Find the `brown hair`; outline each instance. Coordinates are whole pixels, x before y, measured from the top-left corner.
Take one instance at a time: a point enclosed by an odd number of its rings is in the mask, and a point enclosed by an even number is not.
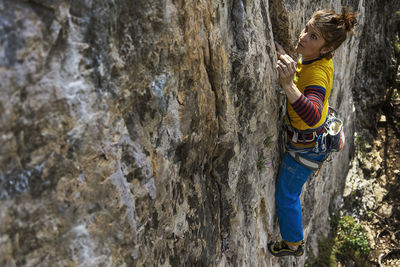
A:
[[[329,59],[333,57],[333,52],[346,40],[348,32],[353,31],[354,26],[357,25],[357,13],[353,12],[348,12],[346,8],[342,6],[342,13],[337,13],[332,10],[321,10],[314,13],[312,17],[314,22],[313,21],[313,25],[319,29],[326,43],[323,47],[333,48],[333,50],[321,56]]]

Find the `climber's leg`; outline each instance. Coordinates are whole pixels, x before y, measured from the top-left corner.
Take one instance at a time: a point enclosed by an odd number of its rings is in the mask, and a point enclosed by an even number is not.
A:
[[[280,230],[283,239],[288,242],[293,243],[297,243],[303,240],[303,235],[302,214],[301,209],[300,196],[303,184],[307,181],[307,178],[311,175],[312,171],[296,162],[288,153],[285,153],[283,161],[280,169],[276,187],[276,204]]]

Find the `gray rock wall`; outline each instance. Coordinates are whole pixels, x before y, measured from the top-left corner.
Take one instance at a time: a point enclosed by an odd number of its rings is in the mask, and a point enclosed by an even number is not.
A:
[[[284,97],[279,93],[274,40],[279,40],[291,54],[299,32],[315,10],[322,8],[340,9],[341,1],[237,1],[127,1],[0,0],[0,198],[0,264],[8,266],[178,266],[182,265],[241,266],[286,266],[295,259],[277,260],[266,251],[267,241],[279,237],[274,204],[274,186],[282,152],[281,121],[284,110]],[[342,1],[359,12],[361,38],[352,37],[335,55],[335,85],[331,103],[346,120],[346,133],[349,144],[333,162],[325,164],[319,175],[306,184],[302,198],[304,205],[304,221],[308,247],[313,249],[297,261],[303,265],[308,255],[319,253],[315,242],[329,231],[328,210],[340,197],[353,148],[351,142],[354,129],[354,106],[352,90],[358,70],[364,66],[364,53],[373,56],[375,52],[363,39],[375,37],[375,46],[381,47],[392,32],[366,32],[364,26],[382,22],[374,6],[385,5],[380,1]],[[383,8],[385,18],[391,18],[393,9]],[[378,84],[384,77],[367,77]],[[393,7],[400,5],[393,0],[384,4]]]

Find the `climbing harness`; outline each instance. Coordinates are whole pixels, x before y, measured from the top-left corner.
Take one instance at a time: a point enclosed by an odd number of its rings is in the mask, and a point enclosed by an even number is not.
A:
[[[299,130],[292,126],[291,124],[291,120],[287,110],[286,108],[286,116],[288,119],[289,123],[285,122],[284,126],[285,126],[288,137],[293,141],[291,142],[298,143],[309,144],[314,142],[318,137],[320,135],[325,131],[325,126],[327,122],[328,118],[328,115],[324,123],[318,127],[304,130]],[[329,110],[328,113],[329,115]]]
[[[301,143],[305,144],[309,143],[313,143],[318,137],[320,135],[324,132],[324,124],[316,128],[300,131],[291,126],[292,125],[287,124],[286,127],[288,135],[289,138],[295,143]]]
[[[293,151],[288,151],[288,152],[292,157],[294,159],[299,163],[304,166],[311,170],[315,171],[319,169],[322,162],[316,161],[309,159],[300,156],[300,153],[297,153]]]
[[[345,142],[343,130],[343,121],[336,117],[337,112],[333,108],[329,107],[327,117],[324,123],[320,127],[306,130],[307,131],[301,131],[296,129],[290,125],[286,125],[286,129],[293,132],[291,140],[295,143],[310,143],[315,142],[314,147],[296,149],[292,148],[287,145],[286,148],[291,157],[297,161],[300,164],[313,171],[319,171],[320,168],[324,160],[328,158],[332,159],[331,153],[340,151],[343,147]],[[309,158],[302,157],[301,153],[312,151],[315,153],[326,153],[325,159],[320,162],[308,159]],[[300,142],[298,138],[299,134],[302,137]],[[308,140],[305,136],[309,136]]]

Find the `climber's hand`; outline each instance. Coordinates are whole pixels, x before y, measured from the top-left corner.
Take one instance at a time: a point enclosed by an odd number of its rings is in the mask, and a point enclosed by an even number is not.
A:
[[[285,54],[280,54],[277,62],[277,66],[276,67],[279,73],[280,82],[282,87],[291,85],[293,82],[293,78],[296,71],[296,68],[297,64],[289,55]]]

